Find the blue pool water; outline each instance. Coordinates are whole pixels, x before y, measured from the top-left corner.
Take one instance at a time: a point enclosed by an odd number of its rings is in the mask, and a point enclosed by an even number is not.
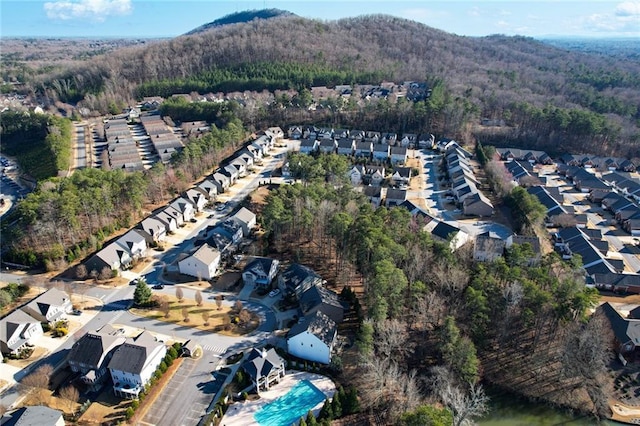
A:
[[[298,383],[286,394],[278,398],[265,406],[254,414],[254,418],[260,426],[289,426],[293,424],[297,424],[301,417],[306,417],[308,412],[319,403],[326,399],[326,395],[307,380]]]

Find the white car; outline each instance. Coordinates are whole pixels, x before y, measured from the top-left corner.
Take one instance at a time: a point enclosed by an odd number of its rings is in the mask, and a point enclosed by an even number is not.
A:
[[[273,297],[277,296],[280,292],[280,289],[275,289],[268,293],[269,297]]]

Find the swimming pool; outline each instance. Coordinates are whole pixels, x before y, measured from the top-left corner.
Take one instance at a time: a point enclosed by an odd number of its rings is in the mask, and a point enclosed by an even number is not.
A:
[[[306,417],[308,411],[312,409],[319,403],[326,399],[325,394],[307,380],[303,380],[295,385],[289,392],[266,405],[254,414],[254,418],[260,426],[289,426],[292,424],[297,424],[301,417]]]

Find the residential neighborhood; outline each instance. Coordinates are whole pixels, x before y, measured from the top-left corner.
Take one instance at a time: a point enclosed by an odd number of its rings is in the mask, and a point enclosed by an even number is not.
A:
[[[230,308],[239,301],[261,317],[259,328],[246,340],[211,334],[205,337],[191,331],[174,329],[171,336],[162,330],[162,326],[145,321],[145,327],[136,326],[135,317],[127,313],[133,286],[124,286],[113,292],[95,289],[90,296],[104,305],[100,312],[80,312],[84,324],[67,342],[68,352],[55,367],[73,372],[73,383],[85,392],[108,391],[121,400],[137,399],[149,387],[174,344],[189,359],[214,356],[214,365],[197,367],[204,369],[243,371],[250,377],[246,388],[267,398],[274,392],[281,397],[303,381],[310,381],[323,397],[307,408],[318,412],[324,398],[330,398],[336,388],[315,374],[290,371],[291,365],[330,367],[342,349],[341,326],[352,306],[327,285],[327,281],[307,265],[267,256],[245,255],[260,225],[258,215],[241,202],[248,192],[261,184],[262,170],[281,169],[283,177],[274,179],[279,186],[296,179],[287,172],[286,151],[292,150],[309,155],[342,155],[354,161],[344,180],[370,200],[373,207],[400,208],[408,211],[419,228],[453,252],[469,248],[476,262],[496,262],[515,245],[530,247],[527,264],[536,266],[549,247],[567,261],[579,254],[589,286],[613,292],[640,293],[640,259],[623,248],[636,245],[634,224],[640,216],[634,185],[640,186],[627,161],[579,156],[554,160],[543,152],[503,148],[496,149],[496,158],[511,176],[513,185],[522,185],[546,208],[547,244],[538,236],[517,235],[499,218],[474,153],[452,140],[433,141],[432,136],[291,126],[288,135],[308,135],[299,142],[283,139],[284,131],[274,127],[242,147],[222,165],[165,206],[159,208],[83,261],[91,278],[119,276],[136,284],[142,278],[154,293],[166,297],[178,287],[190,298],[197,298],[199,281],[213,283],[233,269],[238,275],[234,290],[207,290],[208,298]],[[52,287],[0,320],[0,343],[4,357],[14,357],[41,344],[46,337],[43,325],[70,320],[77,302],[61,289]],[[599,308],[609,317],[625,362],[634,361],[631,332],[632,320],[610,303]],[[214,397],[192,389],[184,393],[198,401],[195,417],[208,415],[233,375],[222,374],[215,383]],[[250,411],[259,416],[254,404],[236,405],[237,409],[227,415],[228,424],[245,421]],[[162,125],[146,121],[146,131],[160,131]],[[242,362],[231,367],[227,360],[240,355]],[[117,134],[118,124],[107,127]],[[166,277],[181,277],[177,282]]]

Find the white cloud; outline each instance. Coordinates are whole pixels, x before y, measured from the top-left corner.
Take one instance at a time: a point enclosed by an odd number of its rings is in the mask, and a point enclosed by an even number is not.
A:
[[[468,11],[468,15],[471,16],[480,16],[481,14],[480,8],[478,7],[473,7]]]
[[[615,10],[615,15],[621,17],[631,17],[640,18],[640,2],[636,1],[627,1],[622,3],[618,4]]]
[[[612,12],[596,13],[582,18],[582,28],[588,32],[607,33],[621,35],[634,36],[640,34],[640,1],[627,1],[618,4]]]
[[[44,3],[44,9],[48,18],[60,20],[85,19],[101,22],[110,16],[121,15],[125,15],[133,11],[131,0],[57,0]]]

